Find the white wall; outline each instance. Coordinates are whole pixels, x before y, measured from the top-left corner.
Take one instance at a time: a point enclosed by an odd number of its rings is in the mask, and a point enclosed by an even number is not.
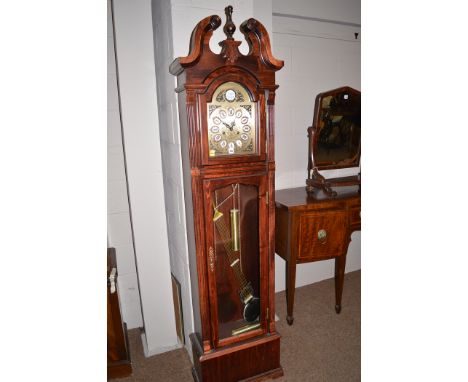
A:
[[[169,73],[169,65],[173,59],[173,49],[171,7],[170,0],[157,0],[152,2],[152,8],[155,60],[155,69],[157,80],[158,108],[160,131],[160,140],[162,156],[163,179],[166,210],[166,221],[167,225],[171,272],[180,283],[184,325],[185,343],[189,349],[189,334],[193,332],[193,321],[187,246],[187,242],[185,226],[185,217],[180,148],[178,114],[176,94],[174,90],[176,86],[176,78]]]
[[[116,248],[116,256],[119,275],[118,280],[119,296],[121,304],[122,318],[127,324],[128,329],[142,327],[142,321],[139,290],[135,262],[131,224],[128,200],[124,156],[122,142],[119,103],[118,95],[112,19],[110,1],[106,1],[108,5],[107,18],[107,58],[108,88],[107,95],[108,99],[107,106],[107,158],[108,167],[107,176],[107,196],[108,246]]]
[[[273,12],[278,13],[305,17],[326,20],[330,20],[347,23],[360,24],[361,5],[360,0],[291,0],[287,1],[281,0],[273,0]]]
[[[285,2],[274,0],[273,5],[273,49],[275,56],[285,61],[284,67],[277,75],[277,82],[280,86],[277,92],[276,103],[276,138],[275,142],[276,162],[276,189],[303,187],[307,176],[307,127],[312,125],[315,97],[319,92],[347,85],[360,90],[360,27],[352,24],[359,24],[360,2],[356,0],[312,1],[292,0]],[[297,266],[296,286],[302,286],[334,276],[334,260],[310,263]],[[352,241],[348,250],[346,272],[360,269],[360,231],[352,234]],[[276,255],[276,291],[285,290],[285,261]],[[322,172],[327,176],[344,176],[358,173],[358,168]],[[359,33],[358,39],[355,39],[355,32]],[[316,21],[328,19],[328,22]]]
[[[133,228],[136,259],[140,291],[144,331],[142,338],[146,357],[178,347],[173,306],[165,207],[164,200],[162,165],[160,145],[153,40],[153,32],[150,0],[114,0],[115,40],[121,101],[121,110],[129,195]]]

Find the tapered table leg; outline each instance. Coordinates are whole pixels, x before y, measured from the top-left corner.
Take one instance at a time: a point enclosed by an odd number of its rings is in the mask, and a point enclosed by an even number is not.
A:
[[[335,258],[335,299],[336,303],[335,308],[337,314],[341,313],[341,303],[344,279],[346,260],[346,254],[344,254]]]
[[[287,316],[286,318],[289,325],[292,325],[294,320],[293,313],[294,298],[295,290],[296,268],[296,264],[294,260],[289,260],[291,261],[286,261],[286,290],[287,312]]]

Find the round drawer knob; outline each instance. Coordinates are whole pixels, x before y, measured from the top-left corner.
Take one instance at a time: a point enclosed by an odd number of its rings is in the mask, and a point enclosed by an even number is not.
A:
[[[318,240],[323,242],[324,241],[326,240],[327,236],[327,231],[324,229],[320,229],[317,234],[318,238]]]

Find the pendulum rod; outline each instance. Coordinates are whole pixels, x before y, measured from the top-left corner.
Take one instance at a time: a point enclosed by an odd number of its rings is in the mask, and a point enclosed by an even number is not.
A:
[[[240,288],[239,292],[245,305],[249,300],[253,298],[253,290],[251,284],[246,279],[242,271],[240,261],[240,257],[235,254],[239,252],[240,244],[234,242],[234,236],[239,240],[238,230],[237,228],[230,231],[225,222],[223,213],[218,210],[219,205],[214,207],[214,211],[213,220],[219,233],[229,261],[230,265],[234,272],[236,279],[239,284]],[[238,224],[238,210],[234,208],[231,212],[231,224],[235,223]],[[233,222],[233,214],[236,215]],[[226,198],[221,204],[228,199]],[[233,231],[235,235],[232,235]],[[234,189],[233,195],[235,193]]]

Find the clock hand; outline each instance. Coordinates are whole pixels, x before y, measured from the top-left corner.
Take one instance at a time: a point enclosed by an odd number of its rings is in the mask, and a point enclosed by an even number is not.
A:
[[[233,129],[235,126],[235,121],[232,121],[230,126],[229,124],[228,124],[223,121],[222,123],[231,131],[233,131]]]
[[[236,121],[232,121],[230,127],[229,125],[230,131],[233,131],[234,127],[236,127],[235,122]]]

